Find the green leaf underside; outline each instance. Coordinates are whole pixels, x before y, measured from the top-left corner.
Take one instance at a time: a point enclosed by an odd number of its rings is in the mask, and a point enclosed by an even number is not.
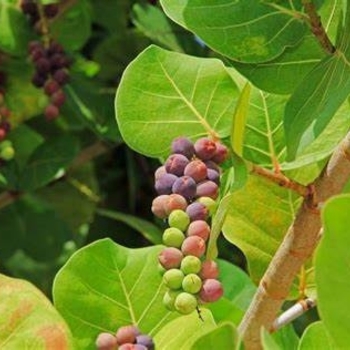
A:
[[[325,325],[320,321],[313,323],[306,328],[299,343],[298,350],[320,350],[318,349],[327,350],[335,350],[337,349],[331,339],[327,332]]]
[[[350,49],[348,45],[350,38],[350,11],[347,12],[345,24],[340,33],[339,39],[336,45],[337,51],[333,54],[323,59],[300,83],[288,102],[285,109],[284,122],[288,152],[288,159],[292,160],[308,146],[325,128],[341,105],[348,96],[350,92],[350,65],[349,61],[350,53]]]
[[[237,341],[237,332],[233,324],[229,323],[224,323],[219,325],[216,329],[212,330],[195,341],[190,350],[202,350],[223,349],[235,349]]]
[[[349,234],[350,220],[349,214],[350,208],[350,195],[343,195],[331,199],[325,206],[323,210],[322,215],[324,226],[324,234],[317,252],[315,274],[316,272],[316,282],[318,297],[318,310],[325,327],[334,341],[336,348],[343,349],[348,348],[350,340],[349,326],[350,322],[350,316],[348,311],[350,308],[350,268],[349,270],[350,258],[349,246],[350,238]]]
[[[25,349],[34,349],[38,350],[57,349],[64,350],[73,349],[72,337],[67,326],[62,318],[42,293],[31,284],[29,282],[0,275],[0,348],[8,350]]]
[[[184,0],[175,2],[171,0],[162,0],[161,3],[166,14],[176,22],[195,33],[209,46],[214,50],[238,62],[252,63],[269,61],[283,53],[287,47],[296,45],[303,37],[306,29],[305,23],[296,17],[300,15],[294,7],[300,8],[300,3],[296,4],[289,1],[283,1],[278,5],[272,2],[263,3],[256,0],[237,1],[223,0],[213,2],[209,0]]]
[[[169,153],[171,140],[181,135],[195,139],[209,134],[224,137],[230,135],[231,121],[238,91],[234,82],[221,61],[214,59],[203,59],[167,51],[153,45],[144,51],[129,65],[124,74],[118,89],[116,99],[116,111],[117,121],[123,138],[130,147],[143,154],[155,157],[163,156]],[[150,137],[146,135],[156,135],[156,137]]]
[[[168,323],[155,335],[154,340],[157,348],[164,350],[191,350],[194,342],[203,335],[217,328],[210,311],[206,309],[202,309],[201,314],[203,321],[199,318],[199,315],[195,312],[189,315],[180,317]]]
[[[232,194],[230,205],[223,228],[223,232],[226,239],[240,248],[247,258],[250,275],[254,282],[258,283],[281,242],[288,228],[294,217],[299,202],[290,191],[279,187],[269,181],[251,174],[244,188]]]
[[[157,266],[157,256],[162,248],[160,246],[138,249],[130,249],[117,245],[107,238],[95,242],[75,253],[58,274],[55,280],[53,293],[56,307],[64,317],[71,328],[79,349],[95,349],[94,341],[100,332],[108,332],[113,333],[121,326],[128,324],[137,324],[143,332],[153,336],[170,320],[178,315],[167,311],[163,305],[162,300],[165,290]]]

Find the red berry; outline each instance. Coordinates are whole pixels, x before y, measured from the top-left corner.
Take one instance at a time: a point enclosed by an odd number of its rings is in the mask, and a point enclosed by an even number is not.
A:
[[[44,114],[47,120],[52,120],[58,117],[59,115],[59,110],[55,105],[49,104],[45,109]]]

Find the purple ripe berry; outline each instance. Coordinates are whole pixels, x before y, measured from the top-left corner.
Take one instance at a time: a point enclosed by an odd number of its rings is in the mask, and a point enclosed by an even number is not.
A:
[[[97,339],[95,345],[96,343],[97,350],[113,350],[117,349],[117,338],[113,335],[112,334],[103,332],[98,335]]]
[[[184,170],[184,175],[192,177],[196,182],[199,182],[205,180],[207,176],[207,167],[203,161],[197,159],[192,161],[188,164],[187,165]]]
[[[167,202],[165,205],[165,213],[166,211],[167,215],[170,215],[171,212],[178,209],[179,210],[185,211],[187,207],[187,203],[186,199],[182,196],[178,194],[170,194]]]
[[[139,344],[125,343],[118,347],[118,350],[148,350],[146,349],[148,348],[143,345]]]
[[[49,17],[47,18],[52,18],[56,16],[59,10],[59,8],[57,4],[49,4],[44,6],[44,10],[45,16]]]
[[[152,337],[149,337],[151,336],[144,334],[142,334],[136,337],[136,343],[144,346],[149,350],[154,350],[155,345],[154,344]]]
[[[151,209],[154,215],[162,219],[165,219],[168,215],[168,213],[166,209],[169,201],[169,196],[167,195],[160,195],[153,200]]]
[[[206,279],[208,280],[204,280],[202,287],[199,294],[200,299],[204,302],[214,302],[218,300],[223,294],[223,288],[221,284],[218,280],[214,279]]]
[[[39,74],[41,73],[35,72],[31,80],[32,84],[38,88],[43,87],[46,81],[46,76],[44,75]]]
[[[178,177],[172,174],[166,173],[158,178],[155,183],[155,188],[157,192],[159,195],[170,194],[172,193],[172,187],[175,182],[178,178]]]
[[[139,328],[133,325],[130,325],[126,326],[120,327],[116,333],[116,338],[118,346],[119,345],[127,343],[135,343],[136,341],[136,337],[141,334],[140,333]]]
[[[69,80],[69,76],[68,72],[64,69],[59,69],[53,74],[53,78],[56,82],[62,86],[62,85],[66,84]]]
[[[44,111],[44,114],[47,120],[52,120],[58,117],[59,115],[59,109],[54,105],[51,104],[47,106]]]
[[[173,247],[170,247],[166,248],[159,254],[158,259],[160,264],[167,270],[169,270],[175,268],[179,268],[181,264],[181,262],[183,258],[184,257],[182,252],[178,249]]]
[[[220,180],[220,173],[213,169],[208,168],[207,171],[207,179],[216,183],[217,184],[219,184]]]
[[[184,256],[191,255],[199,258],[204,255],[206,247],[205,241],[200,237],[196,236],[190,236],[186,238],[182,244],[181,249],[182,252]]]
[[[207,222],[203,220],[194,220],[196,221],[192,221],[188,227],[187,231],[187,235],[190,236],[198,236],[202,238],[205,242],[209,237],[211,229]]]
[[[165,163],[165,167],[167,172],[178,176],[182,176],[185,168],[189,162],[189,161],[184,155],[180,154],[173,154],[168,157],[168,158]]]
[[[58,90],[52,95],[50,100],[52,104],[58,107],[61,107],[64,103],[66,98],[64,92],[62,90]]]
[[[167,173],[164,165],[162,166],[161,166],[158,168],[157,169],[155,172],[155,180],[159,179],[161,176]]]
[[[202,264],[202,266],[199,275],[202,279],[203,280],[212,279],[216,279],[219,275],[219,269],[218,265],[215,261],[211,260],[205,260]]]
[[[214,199],[216,199],[218,196],[219,189],[217,184],[215,182],[208,180],[202,182],[197,185],[196,197],[208,197]]]
[[[205,220],[208,218],[209,212],[209,211],[206,206],[201,203],[197,202],[193,202],[195,203],[191,203],[186,209],[186,212],[190,218],[191,222],[193,221],[200,220]]]
[[[183,137],[179,137],[175,139],[174,139],[171,145],[171,149],[172,153],[182,154],[183,155],[190,159],[193,157],[194,153],[194,146],[192,142],[187,138]]]
[[[216,151],[214,155],[211,160],[219,164],[223,163],[227,158],[228,156],[228,150],[226,146],[218,142],[216,142]]]
[[[214,156],[216,152],[216,146],[215,142],[207,138],[200,138],[195,142],[194,146],[196,155],[201,159],[204,160],[208,160]]]
[[[60,89],[60,86],[56,81],[52,80],[48,80],[45,82],[44,89],[45,94],[49,95],[50,96],[54,94],[54,93]]]
[[[207,160],[209,161],[205,161],[205,163],[208,169],[212,169],[215,170],[220,173],[220,169],[218,165],[216,165],[218,164],[214,162],[211,160]]]
[[[175,181],[172,188],[173,193],[179,194],[188,200],[190,200],[195,196],[197,188],[196,182],[190,177],[188,176],[182,176]]]
[[[47,58],[43,57],[41,58],[40,58],[35,62],[35,66],[38,73],[43,74],[45,74],[49,72],[50,70],[50,62]]]

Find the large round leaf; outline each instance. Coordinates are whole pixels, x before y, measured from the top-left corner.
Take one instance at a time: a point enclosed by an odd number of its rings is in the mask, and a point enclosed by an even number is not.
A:
[[[94,343],[97,336],[100,332],[109,332],[114,333],[121,325],[137,324],[143,332],[153,335],[167,322],[177,316],[167,311],[162,302],[165,291],[157,266],[157,256],[161,248],[160,246],[138,249],[129,249],[118,245],[107,239],[94,242],[75,253],[58,274],[55,280],[53,293],[55,305],[67,321],[71,328],[79,349],[95,349]]]
[[[126,70],[121,81],[116,98],[116,109],[117,121],[123,138],[130,147],[143,154],[156,157],[169,153],[171,141],[177,136],[184,135],[194,139],[206,135],[224,137],[229,135],[238,90],[234,82],[221,61],[214,59],[197,58],[182,54],[167,51],[155,46],[150,46],[133,61]]]
[[[73,349],[72,339],[70,331],[62,318],[53,307],[47,299],[41,292],[28,282],[23,280],[15,279],[0,275],[0,348],[5,350],[30,349],[42,350],[57,349],[64,350]]]

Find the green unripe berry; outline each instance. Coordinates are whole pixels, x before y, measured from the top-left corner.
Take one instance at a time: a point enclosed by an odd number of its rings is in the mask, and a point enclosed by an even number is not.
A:
[[[190,255],[189,255],[185,257],[184,257],[181,263],[181,267],[180,267],[182,271],[185,275],[199,273],[202,267],[202,263],[200,259],[198,257]]]
[[[197,299],[194,295],[190,294],[191,293],[182,292],[177,296],[174,304],[175,308],[179,313],[184,314],[189,314],[193,312],[196,308],[198,304]]]
[[[165,230],[163,234],[163,242],[166,246],[171,247],[180,248],[185,238],[185,236],[183,232],[177,228],[173,227],[170,227]]]
[[[1,149],[0,154],[0,158],[1,158],[6,161],[8,161],[14,158],[15,152],[14,148],[10,146],[3,149]]]
[[[198,293],[200,290],[202,285],[202,281],[200,277],[197,275],[192,273],[185,276],[182,282],[182,287],[184,291],[189,293],[194,294]]]
[[[0,150],[4,149],[8,147],[13,147],[13,145],[11,141],[9,140],[5,140],[1,142],[0,145]]]
[[[188,226],[190,222],[190,219],[187,213],[182,210],[181,210],[178,209],[171,212],[168,219],[169,226],[177,228],[180,230],[184,232]]]
[[[163,276],[163,281],[164,283],[169,289],[176,290],[181,288],[183,279],[184,279],[184,275],[182,271],[178,269],[171,269],[167,271],[166,271]]]
[[[218,203],[213,199],[209,197],[201,197],[197,199],[197,203],[198,202],[202,204],[208,209],[209,213],[210,217],[211,216],[216,212]]]
[[[182,292],[180,291],[168,290],[164,295],[163,299],[163,303],[166,308],[170,311],[175,311],[175,303],[176,297]]]

